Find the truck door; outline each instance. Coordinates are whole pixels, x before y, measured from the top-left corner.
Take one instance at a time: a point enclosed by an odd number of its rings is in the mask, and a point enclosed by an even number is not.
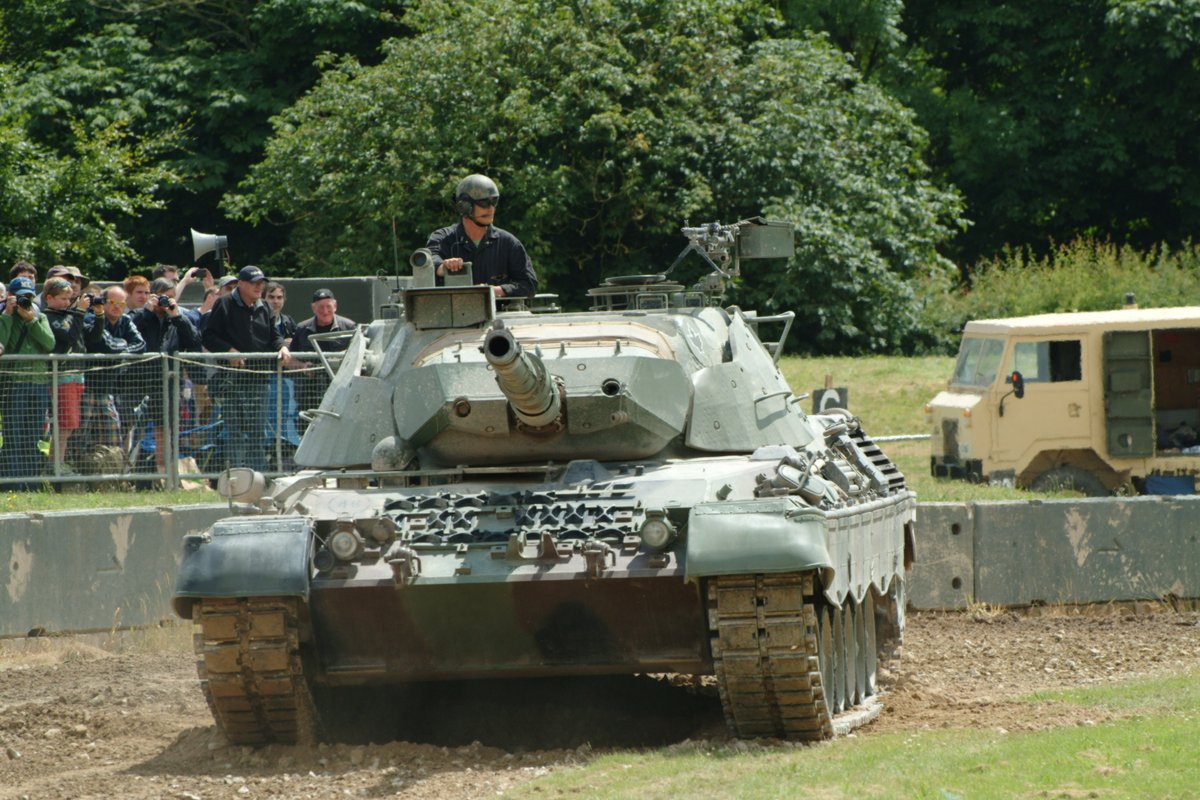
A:
[[[1014,341],[1008,369],[1021,371],[1025,382],[1025,396],[1021,400],[1011,396],[1011,381],[999,387],[1003,400],[1003,416],[997,416],[993,449],[997,461],[1019,469],[1038,452],[1075,447],[1086,442],[1090,434],[1090,419],[1087,384],[1084,380],[1083,369],[1085,362],[1082,339],[1077,338],[1063,339],[1031,339]]]
[[[1110,457],[1129,457],[1150,456],[1154,454],[1153,375],[1151,338],[1149,331],[1111,331],[1104,334],[1104,399],[1107,449]]]

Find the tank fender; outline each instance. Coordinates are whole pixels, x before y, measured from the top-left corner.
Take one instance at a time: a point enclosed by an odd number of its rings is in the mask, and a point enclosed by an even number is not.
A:
[[[779,497],[751,500],[701,503],[690,509],[686,533],[686,576],[690,578],[749,573],[788,573],[815,569],[830,570],[833,565],[827,545],[827,524],[823,514],[792,497]]]
[[[173,610],[182,618],[189,619],[196,598],[226,598],[264,596],[297,596],[307,600],[309,594],[311,553],[313,544],[313,524],[309,518],[297,516],[270,518],[258,517],[221,519],[205,532],[184,536],[183,555],[172,601]]]

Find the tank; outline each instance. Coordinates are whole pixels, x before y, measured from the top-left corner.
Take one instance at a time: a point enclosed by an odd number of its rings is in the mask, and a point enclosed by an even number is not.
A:
[[[780,258],[793,252],[790,225],[759,219],[683,228],[688,245],[664,273],[613,278],[590,292],[591,310],[563,313],[546,297],[499,306],[490,286],[433,284],[434,255],[418,250],[409,282],[379,319],[355,333],[317,410],[295,455],[301,471],[269,482],[248,470],[231,470],[220,481],[233,513],[202,533],[187,536],[173,600],[176,613],[195,622],[199,678],[218,726],[236,745],[305,742],[323,735],[314,694],[428,681],[638,674],[690,675],[716,686],[730,731],[738,737],[827,738],[878,713],[881,684],[897,658],[903,629],[905,575],[912,562],[915,498],[898,470],[845,409],[808,416],[777,365],[793,314],[764,316],[723,304],[726,286],[747,259]],[[688,287],[668,275],[680,263],[699,260],[705,275]]]

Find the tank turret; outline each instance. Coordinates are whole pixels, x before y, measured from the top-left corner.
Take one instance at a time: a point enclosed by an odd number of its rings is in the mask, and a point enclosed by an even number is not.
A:
[[[741,261],[791,255],[791,226],[757,219],[683,228],[688,245],[662,273],[614,277],[590,291],[590,311],[538,313],[546,304],[504,305],[490,287],[437,282],[431,253],[419,251],[412,260],[414,276],[392,315],[355,334],[294,458],[303,471],[271,482],[228,479],[223,484],[240,513],[187,540],[174,600],[177,612],[198,622],[202,681],[220,729],[237,744],[290,742],[321,734],[319,697],[335,703],[338,688],[426,680],[650,673],[714,675],[728,725],[736,735],[819,739],[867,720],[879,710],[878,666],[894,668],[903,624],[905,574],[912,560],[915,498],[900,473],[847,411],[807,415],[778,365],[793,314],[761,315],[723,304],[726,283],[741,274]],[[689,285],[673,273],[689,257],[706,265],[701,280]]]

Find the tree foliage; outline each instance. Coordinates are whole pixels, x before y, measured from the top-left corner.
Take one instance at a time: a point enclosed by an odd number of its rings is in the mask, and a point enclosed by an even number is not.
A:
[[[259,158],[272,115],[285,108],[317,80],[316,58],[324,52],[351,53],[370,60],[383,37],[401,32],[393,13],[403,7],[403,0],[44,0],[17,0],[0,12],[0,59],[22,74],[16,90],[5,100],[22,114],[29,141],[59,157],[71,154],[76,128],[93,133],[118,125],[131,140],[162,140],[166,134],[178,145],[172,150],[159,150],[158,159],[181,178],[163,188],[162,211],[143,215],[137,230],[124,230],[146,256],[165,260],[181,260],[188,226],[231,234],[241,254],[267,253],[279,244],[278,235],[241,226],[235,232],[217,208],[221,195],[241,179],[249,165]]]
[[[913,343],[910,279],[948,266],[936,249],[950,235],[958,210],[955,196],[930,184],[919,156],[925,140],[908,112],[859,75],[842,54],[817,35],[781,36],[780,21],[768,5],[750,0],[604,0],[584,3],[430,0],[415,6],[405,21],[416,35],[386,43],[384,60],[373,67],[342,59],[327,72],[317,89],[277,117],[274,136],[230,207],[254,222],[295,222],[291,248],[307,272],[368,272],[390,266],[393,258],[392,224],[404,253],[422,244],[429,230],[449,222],[451,189],[462,175],[481,170],[499,181],[504,197],[501,225],[517,233],[530,249],[545,285],[576,300],[603,276],[663,269],[684,243],[677,230],[685,221],[732,220],[764,212],[797,222],[800,253],[789,265],[747,273],[743,296],[765,308],[801,307],[797,337],[807,349],[900,347]]]
[[[166,138],[131,140],[123,126],[114,122],[102,128],[73,124],[63,132],[60,146],[52,150],[29,137],[24,120],[9,107],[0,107],[0,262],[24,258],[43,264],[77,263],[102,275],[106,268],[134,256],[134,250],[123,230],[144,211],[161,206],[160,187],[176,177],[161,163],[161,149],[171,146]],[[0,69],[0,95],[8,96],[13,88],[10,78]]]
[[[1005,245],[1043,247],[1081,235],[1096,235],[1145,246],[1158,242],[1178,243],[1193,235],[1200,220],[1200,117],[1194,111],[1200,104],[1200,4],[1194,0],[1069,0],[1057,3],[997,4],[981,0],[909,1],[902,25],[914,49],[907,58],[926,67],[925,80],[894,88],[916,108],[933,141],[932,161],[965,195],[974,227],[958,244],[966,262],[997,253]]]

